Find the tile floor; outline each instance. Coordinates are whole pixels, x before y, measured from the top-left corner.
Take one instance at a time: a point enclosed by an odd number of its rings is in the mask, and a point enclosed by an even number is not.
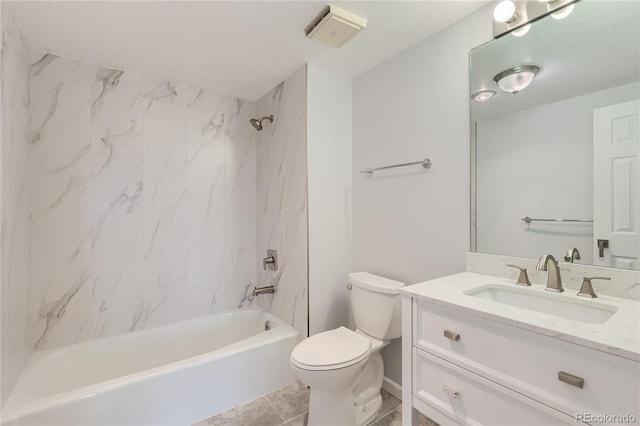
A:
[[[198,423],[194,426],[285,426],[305,426],[308,409],[309,391],[300,381],[293,384],[209,418]],[[401,401],[383,390],[382,394],[383,402],[382,407],[370,426],[401,426]],[[437,424],[420,414],[419,426],[438,426]]]

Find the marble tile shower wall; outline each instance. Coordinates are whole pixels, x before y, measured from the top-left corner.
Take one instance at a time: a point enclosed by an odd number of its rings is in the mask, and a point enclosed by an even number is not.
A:
[[[260,285],[274,285],[278,288],[274,295],[262,295],[257,297],[257,303],[299,330],[301,336],[308,336],[308,323],[307,198],[307,70],[305,65],[256,102],[256,114],[260,116],[274,114],[274,123],[265,122],[263,131],[259,132],[257,160],[257,194],[258,212],[257,241],[258,281]],[[278,271],[265,271],[262,267],[262,260],[266,255],[268,249],[278,249]]]
[[[2,373],[0,392],[0,404],[4,403],[30,355],[30,350],[25,338],[28,325],[27,309],[28,299],[28,245],[30,229],[28,210],[27,152],[29,144],[29,111],[28,78],[29,51],[23,35],[18,27],[9,7],[5,4],[0,4],[1,26],[0,78],[2,95],[0,124],[1,132],[0,157],[1,207],[1,275],[1,340],[0,369]]]
[[[30,68],[31,126],[30,145],[31,213],[31,344],[38,350],[165,324],[243,305],[256,282],[256,165],[255,134],[247,121],[255,113],[255,104],[179,83],[39,53],[32,56]]]

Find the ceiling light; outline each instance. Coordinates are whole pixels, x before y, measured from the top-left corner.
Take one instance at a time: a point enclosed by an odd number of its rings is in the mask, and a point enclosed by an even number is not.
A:
[[[494,77],[494,81],[503,91],[515,94],[529,86],[540,70],[540,68],[536,66],[518,66],[501,72]]]
[[[556,12],[551,13],[552,18],[559,20],[563,19],[569,16],[573,11],[575,7],[575,4],[570,4],[563,8],[562,8]]]
[[[472,96],[471,96],[474,101],[479,102],[483,102],[487,101],[493,97],[494,95],[495,97],[496,92],[492,90],[483,90],[472,94]]]
[[[511,23],[515,20],[517,16],[516,11],[516,7],[513,1],[509,0],[502,1],[495,7],[493,17],[495,21],[502,23]]]

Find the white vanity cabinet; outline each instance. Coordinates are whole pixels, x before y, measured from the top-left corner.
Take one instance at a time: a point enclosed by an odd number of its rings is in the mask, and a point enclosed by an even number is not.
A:
[[[476,315],[471,311],[413,295],[404,294],[403,300],[403,425],[415,424],[415,409],[442,425],[451,424],[478,425],[535,425],[576,424],[581,418],[586,424],[594,421],[588,415],[633,416],[640,423],[640,365],[638,361],[587,347],[515,326],[516,321],[505,318],[499,321]],[[624,418],[609,417],[615,423],[624,423]]]

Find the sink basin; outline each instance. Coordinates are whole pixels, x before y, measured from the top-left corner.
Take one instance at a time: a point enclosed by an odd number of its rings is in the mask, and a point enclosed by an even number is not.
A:
[[[489,284],[465,291],[464,294],[478,298],[513,306],[528,310],[586,323],[601,324],[605,322],[617,311],[617,307],[589,300],[574,300],[555,294],[544,294],[521,288],[511,288],[500,285]]]

